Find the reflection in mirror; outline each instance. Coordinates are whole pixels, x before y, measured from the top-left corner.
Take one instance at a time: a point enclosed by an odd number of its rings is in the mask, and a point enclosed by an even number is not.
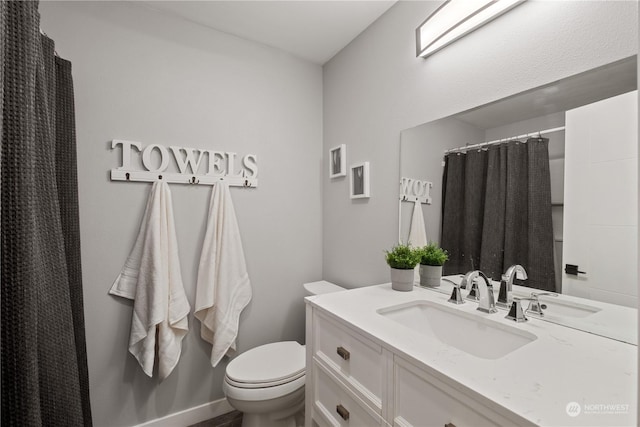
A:
[[[433,182],[431,205],[422,205],[428,240],[439,242],[453,257],[444,274],[462,273],[479,268],[498,282],[509,264],[522,264],[534,280],[522,281],[522,285],[629,307],[637,307],[637,59],[633,56],[517,95],[403,131],[401,135],[401,176]],[[400,240],[407,241],[414,203],[400,203]],[[577,275],[564,273],[567,265],[577,266],[574,270],[587,272]],[[520,197],[515,202],[505,198],[509,191]],[[538,211],[543,212],[542,218],[526,223]],[[469,150],[468,146],[485,142],[496,142]],[[490,211],[496,204],[503,210],[499,215]],[[542,160],[531,157],[534,151],[542,152]],[[514,156],[522,158],[522,165],[516,166]],[[477,177],[469,178],[474,168],[479,170]],[[504,232],[515,225],[523,228]],[[467,211],[468,205],[475,206],[475,211]],[[505,212],[512,216],[504,221]]]
[[[511,264],[525,266],[527,278],[525,285],[548,291],[556,291],[553,256],[554,244],[551,208],[551,191],[548,148],[549,139],[540,137],[523,139],[509,138],[505,142],[486,143],[480,146],[450,150],[446,155],[443,177],[443,206],[441,244],[449,253],[451,259],[446,263],[444,274],[455,274],[478,269],[497,281]]]

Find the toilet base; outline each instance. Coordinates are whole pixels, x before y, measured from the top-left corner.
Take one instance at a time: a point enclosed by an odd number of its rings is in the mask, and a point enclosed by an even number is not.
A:
[[[298,413],[275,421],[269,414],[249,414],[243,413],[242,427],[304,427],[304,411],[299,411]]]
[[[234,399],[227,396],[229,404],[243,413],[242,427],[299,427],[303,425],[304,421],[304,387],[279,398],[263,401],[243,401]]]

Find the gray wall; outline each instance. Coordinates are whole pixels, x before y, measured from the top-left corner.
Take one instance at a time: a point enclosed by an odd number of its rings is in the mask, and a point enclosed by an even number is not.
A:
[[[502,17],[426,59],[415,58],[414,30],[441,2],[400,1],[323,67],[324,151],[341,143],[347,144],[347,164],[367,160],[371,162],[371,198],[367,201],[352,202],[348,196],[348,182],[328,181],[326,171],[323,198],[323,279],[351,286],[359,286],[390,281],[382,251],[397,241],[398,219],[397,203],[399,170],[399,138],[402,130],[477,106],[635,54],[638,49],[638,2],[525,2]]]
[[[132,309],[129,302],[107,294],[135,240],[150,184],[110,182],[107,171],[119,165],[119,150],[110,151],[108,143],[113,138],[155,143],[257,154],[259,166],[259,189],[231,188],[253,288],[253,299],[242,315],[238,343],[240,351],[268,342],[287,339],[304,340],[304,315],[302,282],[321,280],[322,68],[279,51],[173,18],[134,3],[76,2],[41,2],[42,28],[55,40],[59,54],[72,61],[75,86],[83,272],[88,351],[94,426],[129,426],[221,398],[225,363],[214,369],[209,364],[210,347],[199,338],[199,322],[189,315],[190,331],[184,341],[182,357],[176,369],[163,383],[147,378],[127,350]],[[194,305],[196,275],[211,187],[173,184],[172,191],[183,278],[189,302]]]

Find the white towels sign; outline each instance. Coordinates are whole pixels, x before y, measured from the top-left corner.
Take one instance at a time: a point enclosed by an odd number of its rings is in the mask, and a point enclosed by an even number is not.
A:
[[[403,201],[419,201],[422,203],[431,204],[432,202],[430,191],[433,186],[432,182],[403,177],[402,176],[400,183],[400,193],[399,198]]]
[[[120,167],[111,170],[111,180],[153,181],[162,179],[168,182],[175,182],[213,184],[220,179],[225,179],[230,185],[257,186],[258,164],[256,155],[248,154],[240,157],[234,152],[207,150],[193,148],[173,146],[166,147],[158,144],[150,144],[144,147],[141,142],[114,139],[111,143],[111,149],[121,148]],[[166,173],[171,163],[176,165],[179,173]],[[200,169],[206,169],[203,174]]]

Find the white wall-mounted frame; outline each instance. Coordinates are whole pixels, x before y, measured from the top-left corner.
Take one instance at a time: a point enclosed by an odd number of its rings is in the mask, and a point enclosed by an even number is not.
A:
[[[353,164],[350,168],[350,199],[365,198],[370,198],[370,181],[369,162],[363,162],[361,163]]]
[[[346,169],[346,144],[342,144],[329,150],[329,174],[330,178],[345,177],[347,172]]]

